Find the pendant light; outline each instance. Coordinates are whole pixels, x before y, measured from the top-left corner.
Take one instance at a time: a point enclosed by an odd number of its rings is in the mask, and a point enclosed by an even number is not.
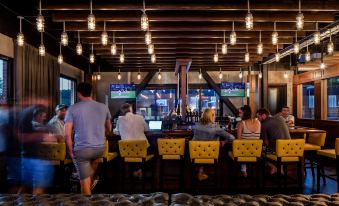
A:
[[[91,64],[92,62],[92,65],[95,61],[95,56],[93,52],[93,44],[91,44],[91,55],[90,53],[89,60]]]
[[[41,43],[38,50],[39,50],[39,55],[41,56],[45,56],[46,51],[45,48],[43,41],[43,32],[41,32]]]
[[[222,50],[222,54],[226,55],[227,53],[227,45],[225,39],[225,30],[223,33],[223,39]]]
[[[202,79],[201,67],[199,71],[199,77],[198,75],[199,79]]]
[[[280,55],[278,49],[278,45],[277,43],[276,48],[275,61],[278,62],[280,61]]]
[[[90,13],[87,18],[88,26],[88,30],[90,31],[94,31],[96,26],[96,22],[95,17],[93,14],[92,9],[92,0],[90,0]]]
[[[152,43],[152,36],[150,31],[148,29],[147,32],[145,34],[145,41],[146,45],[148,45]]]
[[[309,51],[308,48],[308,43],[306,47],[307,49],[307,50],[305,54],[305,61],[308,62],[311,60],[311,56]]]
[[[331,36],[332,36],[331,31],[330,29],[330,36],[329,41],[327,45],[327,51],[329,55],[332,55],[334,50],[334,44],[333,44]]]
[[[235,45],[237,40],[237,36],[235,31],[234,28],[234,20],[232,23],[232,31],[230,35],[230,43],[231,45]]]
[[[158,80],[161,80],[162,76],[161,73],[161,69],[159,69],[158,76],[157,75]]]
[[[97,80],[101,80],[100,67],[99,65],[98,67]]]
[[[118,75],[117,76],[118,80],[121,80],[121,75],[120,70],[119,68]]]
[[[299,31],[303,29],[304,25],[304,16],[302,12],[301,11],[301,0],[299,0],[299,11],[297,15],[296,16],[296,27],[298,31],[299,29]]]
[[[218,58],[217,45],[216,43],[215,48],[215,52],[213,56],[213,59],[215,63],[217,63],[219,59]]]
[[[141,78],[140,68],[137,75],[137,79],[140,80]]]
[[[143,2],[143,12],[141,18],[141,30],[143,31],[147,31],[149,28],[149,23],[148,18],[146,14],[145,4],[145,0]]]
[[[82,51],[82,46],[80,40],[80,33],[78,30],[78,42],[76,46],[76,52],[78,55],[82,55],[83,49]]]
[[[59,54],[57,59],[59,64],[62,64],[63,62],[62,47],[62,43],[60,43],[59,48]]]
[[[115,32],[113,32],[113,41],[111,47],[111,55],[113,55],[113,56],[117,54],[117,46],[115,42]]]
[[[19,16],[18,15],[20,27],[19,33],[17,34],[17,38],[16,42],[17,40],[17,45],[19,46],[23,46],[24,44],[24,34],[22,32],[22,19],[25,17]]]
[[[320,33],[318,29],[318,22],[316,22],[316,31],[313,36],[314,38],[314,43],[315,45],[319,45],[320,43]]]
[[[258,76],[260,80],[261,78],[262,80],[262,73],[260,69]]]
[[[294,50],[294,54],[298,54],[300,50],[300,44],[298,42],[297,37],[297,33],[298,33],[296,30],[295,35],[295,43],[293,45]]]
[[[242,69],[240,67],[240,71],[238,77],[239,75],[239,79],[242,79],[243,77]]]
[[[41,4],[41,0],[39,2],[39,13],[36,19],[36,25],[38,32],[44,32],[45,30],[45,23],[44,16],[42,14]]]
[[[63,23],[63,31],[61,35],[61,43],[63,46],[67,46],[68,44],[68,36],[65,30],[65,20]]]
[[[222,71],[221,70],[221,66],[220,68],[219,75],[219,79],[222,79],[223,77]]]
[[[120,58],[120,63],[124,63],[125,62],[125,58],[123,50],[123,43],[122,46],[120,47],[122,47],[120,56],[119,60]]]
[[[253,16],[250,11],[250,5],[249,0],[247,0],[248,12],[246,15],[245,20],[245,26],[247,30],[252,30],[253,28]]]
[[[152,63],[156,63],[156,54],[153,53],[151,56],[151,61]]]
[[[284,72],[284,78],[287,79],[288,77],[288,73],[286,72]]]
[[[263,52],[263,45],[261,41],[261,32],[260,30],[259,37],[259,42],[257,46],[257,54],[261,55]]]
[[[153,45],[152,43],[148,45],[148,52],[150,55],[154,53],[154,43]]]
[[[276,30],[276,22],[274,22],[274,30],[272,34],[272,44],[275,45],[278,43],[278,32]]]
[[[324,64],[323,60],[321,60],[320,67],[320,69],[325,69],[326,67],[325,62]]]
[[[250,55],[248,51],[248,44],[246,44],[246,51],[244,59],[247,64],[250,60]]]
[[[108,43],[108,35],[106,31],[106,21],[104,21],[104,30],[101,34],[101,42],[103,46],[106,46]]]

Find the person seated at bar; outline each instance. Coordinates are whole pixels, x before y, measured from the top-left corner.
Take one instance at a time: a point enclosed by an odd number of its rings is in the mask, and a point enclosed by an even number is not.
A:
[[[261,137],[263,140],[266,147],[266,152],[273,153],[275,153],[276,140],[279,139],[291,139],[288,127],[283,117],[279,115],[274,115],[276,116],[271,117],[269,112],[268,110],[263,108],[264,109],[259,109],[257,112],[257,116],[259,120],[261,123]],[[276,173],[277,169],[273,164],[267,164],[270,168],[270,173],[272,174]]]
[[[65,141],[65,133],[64,124],[65,126],[64,120],[67,110],[68,106],[63,104],[59,104],[61,105],[57,105],[55,109],[56,113],[56,114],[48,123],[49,128],[51,133],[52,133],[57,136],[60,141]]]
[[[212,108],[208,108],[206,109],[205,109],[199,122],[195,124],[194,130],[193,128],[194,132],[193,140],[199,140],[212,141],[219,140],[220,137],[225,138],[226,141],[230,141],[234,140],[235,137],[231,134],[228,133],[223,129],[216,123],[215,122],[215,110],[211,109]],[[198,178],[200,181],[204,180],[208,178],[208,175],[204,172],[204,168],[200,166],[198,173]]]
[[[286,123],[289,127],[294,127],[295,125],[295,120],[294,116],[290,114],[290,108],[288,106],[284,106],[279,114],[283,117]]]
[[[252,118],[252,112],[250,106],[246,105],[239,109],[239,115],[242,120],[238,123],[237,128],[237,138],[240,139],[260,139],[261,128],[261,124],[259,120],[256,118]],[[247,171],[246,164],[241,164],[241,172],[243,177],[247,177]]]
[[[114,133],[118,135],[120,135],[122,140],[147,140],[146,136],[145,135],[145,131],[148,131],[148,126],[144,119],[141,115],[133,114],[132,104],[126,103],[121,106],[121,110],[122,116],[119,116],[119,117],[116,124],[116,128],[114,129]]]

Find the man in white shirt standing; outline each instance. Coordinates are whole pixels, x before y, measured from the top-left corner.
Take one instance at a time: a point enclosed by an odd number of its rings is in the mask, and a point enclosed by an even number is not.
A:
[[[290,108],[288,106],[284,106],[281,111],[281,116],[282,116],[289,127],[294,127],[295,125],[295,120],[294,116],[290,114]]]

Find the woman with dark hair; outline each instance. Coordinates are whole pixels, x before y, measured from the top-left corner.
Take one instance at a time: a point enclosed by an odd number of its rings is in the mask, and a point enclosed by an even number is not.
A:
[[[247,104],[239,109],[239,115],[242,120],[238,123],[237,128],[237,138],[240,139],[260,139],[261,128],[261,124],[259,120],[257,118],[253,118],[251,109]],[[247,174],[246,165],[242,163],[241,168],[242,176],[247,177]]]

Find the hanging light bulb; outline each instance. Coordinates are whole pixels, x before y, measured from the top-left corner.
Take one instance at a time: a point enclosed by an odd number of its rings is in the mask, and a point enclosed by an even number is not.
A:
[[[316,31],[313,36],[314,38],[314,43],[315,45],[319,45],[320,43],[320,33],[318,29],[318,22],[316,22]]]
[[[221,70],[221,66],[220,68],[219,75],[219,79],[222,79],[223,77],[222,71]]]
[[[145,1],[143,1],[143,12],[141,18],[141,30],[143,31],[147,31],[149,28],[149,23],[148,18],[146,14],[145,3]]]
[[[260,30],[259,37],[259,42],[257,46],[257,54],[261,55],[263,52],[263,45],[261,41],[261,32]]]
[[[156,63],[156,55],[153,53],[151,56],[151,61],[152,63]]]
[[[141,78],[140,68],[137,75],[137,79],[140,80]]]
[[[39,55],[41,56],[45,56],[46,51],[45,48],[43,41],[43,34],[41,31],[41,43],[38,50],[39,50]]]
[[[17,17],[19,18],[20,25],[20,29],[18,34],[17,35],[17,45],[19,46],[23,46],[24,44],[24,34],[22,32],[22,21],[23,17],[21,16]]]
[[[320,64],[320,69],[325,69],[326,67],[325,62],[324,64],[323,59]]]
[[[331,33],[330,35],[330,39],[327,45],[327,51],[329,55],[332,55],[334,51],[334,45],[331,38]]]
[[[152,36],[150,31],[148,30],[145,34],[145,41],[146,45],[148,45],[152,43]]]
[[[227,45],[225,39],[225,32],[224,30],[223,40],[222,49],[221,47],[222,51],[222,54],[226,55],[227,53]]]
[[[161,74],[161,70],[159,68],[158,77],[157,75],[158,80],[161,80],[162,76]]]
[[[123,51],[123,45],[122,43],[122,48],[120,56],[120,63],[124,63],[125,59],[125,57]]]
[[[41,9],[42,11],[41,6],[41,0],[39,2],[39,13],[36,19],[36,24],[38,32],[44,32],[45,28],[45,23],[44,16],[42,14]]]
[[[153,54],[154,52],[154,45],[152,43],[148,45],[148,52],[149,54]]]
[[[121,79],[120,69],[119,68],[118,77],[117,75],[118,80],[122,80]]]
[[[304,25],[304,16],[302,12],[301,11],[301,0],[299,0],[299,11],[297,15],[296,16],[296,27],[298,31],[299,29],[299,31],[303,29]]]
[[[274,30],[272,34],[272,44],[275,45],[278,43],[278,32],[276,30],[276,22],[274,22]]]
[[[113,41],[111,47],[111,55],[114,55],[112,56],[116,55],[117,51],[117,46],[115,42],[115,34],[113,31]]]
[[[76,52],[78,55],[82,55],[83,49],[82,51],[82,46],[80,40],[80,33],[78,30],[78,42],[76,46]]]
[[[295,43],[293,45],[294,50],[294,54],[298,54],[300,50],[300,45],[297,41],[297,30],[295,36],[296,38]]]
[[[67,46],[68,44],[68,36],[65,30],[65,22],[63,22],[63,31],[61,35],[61,43],[63,46]]]
[[[245,26],[247,30],[252,30],[253,28],[253,16],[250,11],[250,7],[249,0],[247,0],[248,6],[248,13],[246,14],[245,21]]]
[[[262,79],[262,72],[260,70],[258,75],[259,79]]]
[[[213,56],[213,59],[216,64],[218,61],[218,56],[217,47],[217,43],[215,47],[215,52]]]
[[[250,60],[250,55],[248,51],[248,44],[246,44],[246,51],[244,59],[247,64]]]
[[[95,61],[95,56],[93,52],[93,43],[91,46],[91,53],[89,57],[90,63],[94,63]]]
[[[104,21],[104,30],[101,34],[101,42],[103,46],[106,46],[108,43],[108,35],[106,31],[106,21]]]
[[[97,80],[101,80],[100,67],[101,66],[98,67]]]
[[[199,79],[203,79],[202,78],[201,68],[200,67],[199,76],[198,75]]]
[[[280,61],[280,55],[278,49],[278,44],[277,44],[275,57],[275,61],[278,62]]]
[[[242,79],[243,77],[242,69],[240,69],[239,75],[239,79]]]
[[[90,31],[94,31],[96,26],[96,22],[95,17],[93,14],[92,9],[92,0],[90,0],[90,13],[87,18],[88,26],[88,30]]]
[[[311,60],[311,56],[309,51],[308,48],[308,43],[307,45],[307,50],[305,54],[305,61],[308,62]]]
[[[62,44],[61,46],[62,43],[60,43],[59,49],[58,62],[60,64],[64,63],[63,62],[62,48]]]
[[[234,28],[234,20],[232,23],[232,31],[230,35],[230,43],[231,45],[235,45],[237,40],[237,36],[235,31]]]
[[[288,77],[288,73],[286,71],[284,74],[284,78],[287,79]]]

